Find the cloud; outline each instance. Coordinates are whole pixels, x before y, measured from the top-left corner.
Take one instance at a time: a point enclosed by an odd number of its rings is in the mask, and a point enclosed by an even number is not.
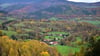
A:
[[[90,3],[93,2],[100,2],[100,0],[67,0],[70,1],[81,2],[86,2]]]

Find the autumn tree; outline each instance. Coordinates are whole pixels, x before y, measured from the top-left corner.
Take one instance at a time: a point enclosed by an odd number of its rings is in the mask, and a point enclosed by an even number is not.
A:
[[[46,43],[35,40],[25,41],[13,40],[11,39],[7,36],[1,36],[0,39],[0,56],[59,56],[59,54],[54,47],[49,47]],[[44,51],[44,52],[43,53],[43,51]]]

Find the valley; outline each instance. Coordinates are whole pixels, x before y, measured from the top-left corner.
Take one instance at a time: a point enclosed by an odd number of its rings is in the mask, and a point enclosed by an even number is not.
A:
[[[89,3],[81,2],[74,2],[67,0],[6,0],[0,0],[0,56],[100,56],[100,17],[100,2]]]
[[[53,18],[49,19],[42,19],[38,20],[34,19],[21,19],[19,20],[12,18],[10,20],[8,16],[7,18],[4,18],[7,20],[1,20],[2,22],[1,21],[1,26],[0,28],[3,33],[3,35],[7,35],[7,36],[11,37],[11,39],[19,41],[22,40],[26,42],[34,39],[35,40],[41,41],[46,43],[47,44],[52,47],[56,47],[59,53],[60,51],[61,55],[66,56],[68,56],[70,54],[74,54],[78,52],[80,52],[80,50],[82,47],[87,48],[88,42],[92,36],[98,36],[97,40],[98,39],[100,38],[100,30],[99,30],[100,28],[99,17],[95,18],[95,20],[91,17],[84,17],[84,19],[82,18],[73,18],[69,20],[69,19],[64,20],[63,18],[62,20],[60,19],[55,18],[51,19]],[[69,52],[70,51],[72,52]]]

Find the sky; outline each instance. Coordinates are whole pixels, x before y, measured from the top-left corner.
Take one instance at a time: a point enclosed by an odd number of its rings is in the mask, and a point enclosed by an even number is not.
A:
[[[69,1],[80,2],[84,2],[91,3],[96,2],[100,2],[100,0],[67,0]]]

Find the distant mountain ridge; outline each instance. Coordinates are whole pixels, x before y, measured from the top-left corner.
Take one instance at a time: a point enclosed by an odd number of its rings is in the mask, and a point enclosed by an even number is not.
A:
[[[65,0],[8,0],[4,2],[4,0],[0,0],[0,2],[2,2],[0,6],[0,10],[2,10],[8,12],[8,15],[14,16],[14,18],[17,14],[17,17],[24,18],[22,17],[29,18],[41,18],[39,19],[44,18],[56,17],[58,16],[59,18],[59,15],[63,17],[62,18],[67,16],[76,15],[100,15],[100,2],[94,3],[83,3],[73,2]]]

